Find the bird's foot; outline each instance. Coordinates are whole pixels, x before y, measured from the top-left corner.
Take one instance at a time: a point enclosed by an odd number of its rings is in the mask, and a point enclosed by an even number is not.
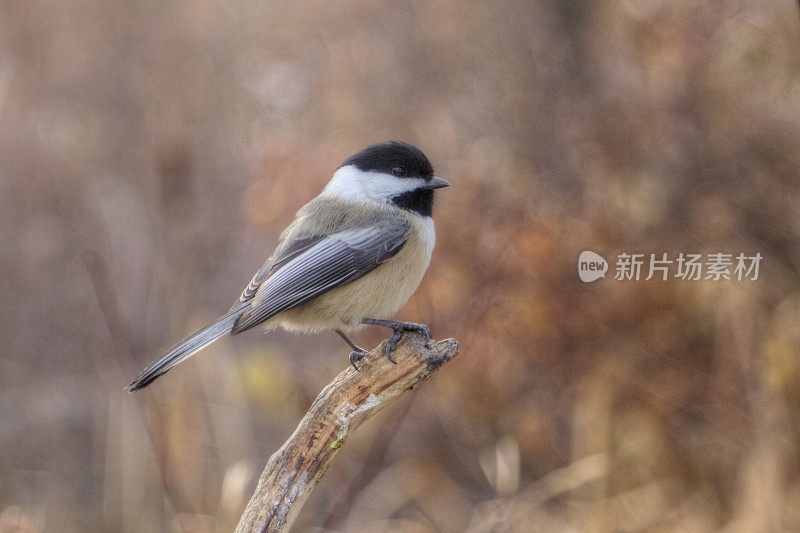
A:
[[[354,369],[357,371],[359,370],[356,363],[362,359],[368,352],[367,350],[354,343],[342,330],[338,329],[333,329],[352,349],[349,355],[349,360]]]
[[[364,318],[361,323],[372,325],[387,327],[393,330],[392,335],[387,340],[384,346],[384,355],[391,363],[397,364],[392,354],[396,349],[398,344],[404,332],[411,331],[419,333],[425,337],[426,341],[430,339],[431,335],[429,329],[426,325],[401,321]]]
[[[350,363],[356,371],[360,371],[357,365],[357,362],[364,358],[364,357],[368,352],[362,348],[358,348],[358,349],[351,351],[349,355],[349,359]]]

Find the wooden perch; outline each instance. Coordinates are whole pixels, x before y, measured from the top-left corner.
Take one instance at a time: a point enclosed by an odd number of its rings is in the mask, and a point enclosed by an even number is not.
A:
[[[294,432],[279,450],[271,456],[259,480],[257,487],[246,508],[236,529],[236,533],[288,531],[309,495],[326,471],[333,459],[348,437],[359,425],[428,377],[458,353],[458,343],[452,339],[425,342],[421,334],[405,333],[394,354],[397,364],[392,364],[383,356],[383,342],[358,362],[359,372],[350,367],[341,373],[322,390]]]

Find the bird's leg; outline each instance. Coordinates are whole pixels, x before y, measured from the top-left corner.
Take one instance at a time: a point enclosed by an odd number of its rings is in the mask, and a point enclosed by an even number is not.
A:
[[[363,318],[362,323],[370,325],[376,325],[386,327],[394,331],[387,341],[384,347],[384,355],[389,361],[396,364],[396,362],[392,355],[396,348],[404,332],[409,331],[417,332],[423,335],[427,340],[430,339],[430,330],[426,325],[408,322],[368,318]]]
[[[339,329],[333,329],[352,349],[349,355],[349,359],[352,366],[353,366],[357,372],[358,370],[356,363],[364,357],[368,351],[354,343],[344,332]]]

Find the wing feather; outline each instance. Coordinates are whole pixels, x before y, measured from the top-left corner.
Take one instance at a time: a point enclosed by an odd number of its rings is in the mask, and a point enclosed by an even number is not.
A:
[[[241,294],[239,300],[234,306],[235,307],[240,303],[245,302],[253,298],[261,285],[273,272],[279,269],[289,261],[323,239],[325,236],[314,236],[293,241],[284,247],[280,248],[256,273],[248,285]]]

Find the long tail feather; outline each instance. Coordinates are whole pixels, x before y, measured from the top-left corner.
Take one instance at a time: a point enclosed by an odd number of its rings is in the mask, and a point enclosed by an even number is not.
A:
[[[173,367],[187,359],[222,336],[230,333],[236,320],[247,310],[250,304],[243,304],[236,307],[207,326],[190,335],[173,348],[160,359],[145,368],[137,378],[126,387],[131,392],[144,388]]]

